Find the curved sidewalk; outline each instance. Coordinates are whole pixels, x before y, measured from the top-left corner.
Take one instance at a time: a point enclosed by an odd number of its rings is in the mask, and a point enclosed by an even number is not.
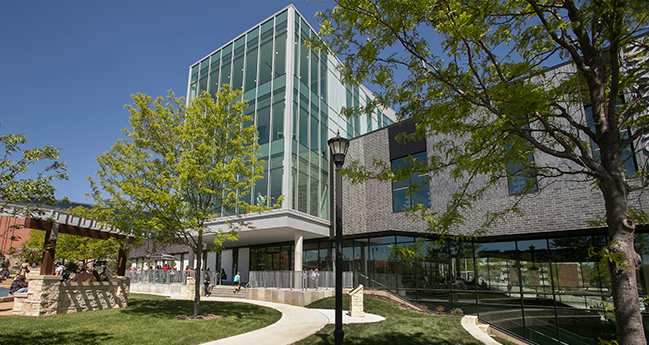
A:
[[[202,297],[201,301],[217,301],[238,302],[254,304],[275,309],[282,313],[282,317],[278,322],[258,330],[214,341],[204,343],[204,345],[231,344],[257,344],[280,345],[291,344],[307,337],[317,332],[330,322],[327,316],[316,310],[295,306],[264,301],[219,297]]]

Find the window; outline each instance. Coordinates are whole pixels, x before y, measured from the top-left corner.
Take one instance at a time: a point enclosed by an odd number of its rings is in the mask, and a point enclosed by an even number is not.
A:
[[[522,162],[515,163],[510,161],[507,165],[507,171],[509,191],[509,195],[516,195],[520,194],[525,191],[528,192],[538,192],[538,186],[536,176],[530,172],[525,170]],[[534,158],[532,154],[528,158],[528,162],[534,162]],[[528,190],[528,185],[530,186]]]
[[[633,176],[636,171],[636,165],[633,145],[629,145],[622,153],[622,158],[624,162],[624,172],[627,177]],[[596,131],[592,113],[592,106],[586,104],[584,108],[587,116],[587,122],[590,129],[594,134]],[[596,143],[591,140],[591,145],[593,157],[599,162],[600,150]],[[624,128],[621,134],[621,139],[627,139],[630,133],[628,129]],[[617,103],[617,107],[625,102],[621,99]]]
[[[421,205],[424,207],[430,207],[430,194],[427,174],[421,174],[415,172],[408,178],[399,182],[393,182],[392,190],[393,196],[393,208],[394,212],[400,212],[410,210],[416,205]],[[427,161],[427,153],[425,151],[392,160],[391,165],[392,171],[396,171],[400,169],[410,168],[415,161]],[[413,185],[417,186],[413,192],[409,196],[408,190]]]

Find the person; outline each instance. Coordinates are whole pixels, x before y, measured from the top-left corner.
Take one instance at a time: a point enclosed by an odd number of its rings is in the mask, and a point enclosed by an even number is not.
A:
[[[57,276],[61,276],[62,273],[65,266],[63,264],[59,263],[56,264],[55,275]]]
[[[13,281],[10,287],[9,292],[10,294],[21,293],[27,292],[28,288],[28,282],[24,275],[18,275]]]
[[[211,295],[209,288],[211,281],[210,275],[209,268],[208,269],[204,274],[203,280],[204,288],[204,294],[206,297]]]
[[[221,273],[221,281],[226,280],[227,280],[227,275],[224,269],[225,268],[222,268]]]
[[[101,279],[98,272],[94,267],[91,271],[91,273],[95,279],[95,281],[101,281]]]
[[[234,293],[236,293],[240,291],[240,272],[236,272],[238,273],[234,276]]]
[[[2,277],[3,279],[7,279],[9,277],[10,273],[7,269],[6,267],[1,267],[3,268],[0,268],[1,271],[2,269]]]
[[[19,275],[25,276],[28,273],[30,273],[29,266],[27,262],[23,262],[21,266],[21,269]]]
[[[72,280],[72,282],[92,282],[96,281],[95,277],[90,273],[88,273],[85,267],[82,267]]]
[[[67,282],[70,278],[70,273],[66,266],[62,266],[64,267],[62,272],[61,273],[61,278],[63,282]]]
[[[264,196],[260,195],[262,194],[258,192],[257,194],[256,201],[257,206],[265,206],[265,200]]]

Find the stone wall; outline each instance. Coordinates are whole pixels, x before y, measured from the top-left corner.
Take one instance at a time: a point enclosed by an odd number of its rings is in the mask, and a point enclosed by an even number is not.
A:
[[[14,305],[13,314],[25,316],[40,316],[98,310],[121,308],[127,307],[130,290],[130,278],[122,277],[113,278],[107,282],[92,282],[88,283],[70,282],[62,282],[58,276],[46,275],[28,274],[29,285],[28,292],[14,295]]]
[[[311,290],[305,291],[297,289],[293,290],[270,288],[246,288],[246,299],[257,300],[300,306],[305,306],[323,298],[335,296],[335,289],[319,290]],[[349,293],[349,289],[343,289],[343,293]]]

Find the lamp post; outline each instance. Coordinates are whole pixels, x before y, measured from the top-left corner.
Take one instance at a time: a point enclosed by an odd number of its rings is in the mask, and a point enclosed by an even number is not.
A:
[[[342,178],[339,171],[343,164],[349,145],[349,140],[340,137],[339,132],[336,137],[328,140],[328,145],[330,149],[331,158],[336,167],[335,190],[335,226],[336,248],[335,266],[336,270],[335,274],[336,278],[335,287],[335,326],[334,337],[336,345],[343,345],[342,316],[342,227]]]

